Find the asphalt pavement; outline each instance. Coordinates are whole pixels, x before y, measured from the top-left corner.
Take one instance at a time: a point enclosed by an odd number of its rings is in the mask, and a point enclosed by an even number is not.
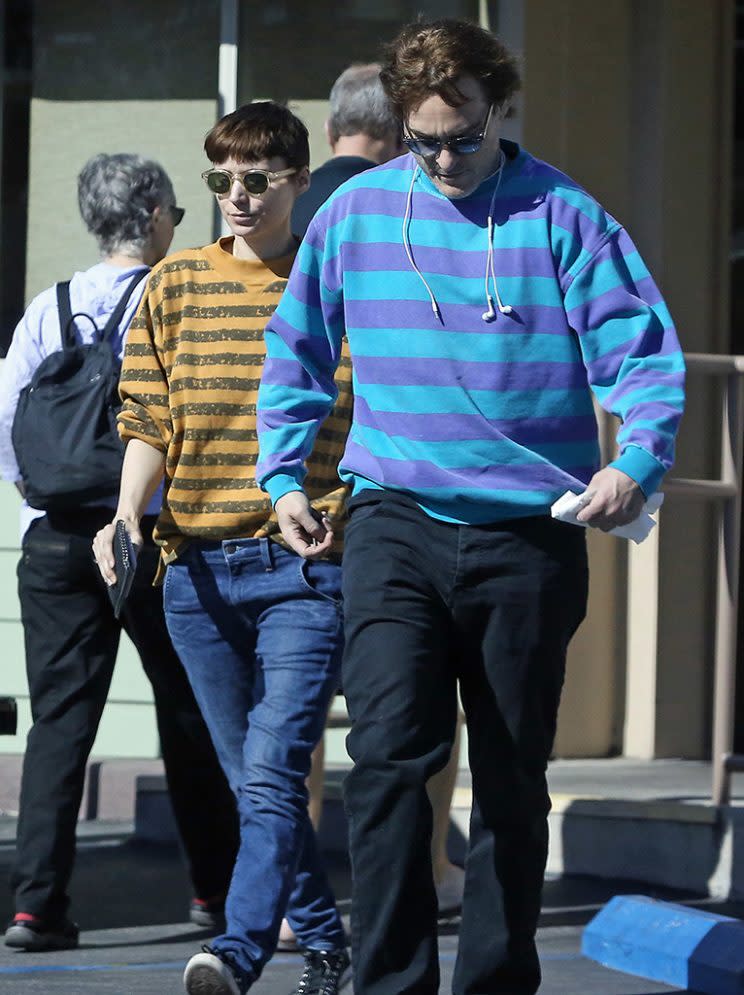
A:
[[[80,949],[40,954],[19,953],[0,946],[0,995],[177,995],[183,992],[181,978],[184,964],[209,936],[186,921],[190,892],[176,847],[137,842],[120,827],[88,827],[88,835],[80,840],[77,863],[71,887],[73,916],[82,928]],[[671,894],[637,885],[582,878],[548,880],[538,941],[545,975],[540,995],[651,995],[676,989],[604,969],[580,956],[581,928],[614,893],[644,893],[707,905],[692,895]],[[288,995],[300,975],[301,957],[291,954],[276,954],[251,992],[257,995]],[[442,925],[440,933],[441,993],[449,992],[457,947],[457,920]],[[0,845],[0,909],[8,919],[12,912],[8,876],[14,846],[8,831]],[[330,870],[342,913],[348,914],[350,883],[347,865],[337,860]]]

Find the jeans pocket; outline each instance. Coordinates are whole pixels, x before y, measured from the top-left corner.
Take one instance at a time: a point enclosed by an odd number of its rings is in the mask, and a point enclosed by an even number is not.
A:
[[[193,586],[189,581],[189,568],[181,559],[167,565],[162,589],[164,609],[166,613],[188,612],[193,610],[193,604],[198,601],[194,593]]]
[[[28,568],[36,567],[46,569],[57,567],[63,568],[69,561],[71,554],[71,542],[69,537],[51,531],[48,527],[44,528],[45,521],[41,519],[42,525],[37,528],[33,526],[27,532],[23,538],[21,546],[21,563]]]
[[[342,604],[341,581],[341,567],[326,561],[316,561],[300,558],[299,567],[299,575],[301,584],[313,595],[328,601],[340,608]]]

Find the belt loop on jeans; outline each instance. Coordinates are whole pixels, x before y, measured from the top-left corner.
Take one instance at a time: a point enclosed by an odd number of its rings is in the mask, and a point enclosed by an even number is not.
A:
[[[259,546],[263,565],[267,573],[274,570],[273,552],[270,539],[266,538],[259,538]]]

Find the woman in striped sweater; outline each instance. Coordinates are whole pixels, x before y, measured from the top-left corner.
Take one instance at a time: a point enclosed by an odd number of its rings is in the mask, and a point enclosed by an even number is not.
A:
[[[294,200],[309,184],[307,130],[287,109],[270,101],[242,107],[217,123],[204,141],[211,167],[203,175],[232,234],[207,247],[174,254],[153,270],[140,308],[132,324],[122,371],[120,431],[127,444],[117,518],[123,519],[135,543],[141,542],[138,522],[150,491],[165,477],[164,502],[154,535],[161,548],[165,612],[171,636],[188,674],[240,809],[241,845],[225,907],[226,931],[188,962],[184,978],[187,992],[233,995],[249,990],[274,950],[284,911],[307,955],[299,992],[335,993],[348,964],[344,932],[317,850],[308,814],[305,785],[311,754],[321,735],[330,699],[338,686],[341,640],[340,550],[337,542],[324,559],[310,564],[283,545],[270,502],[253,480],[257,454],[256,407],[264,354],[263,330],[282,293],[298,247],[289,225]],[[350,363],[342,358],[338,378],[340,401],[318,433],[306,481],[316,515],[330,525],[342,510],[345,494],[335,471],[344,447],[350,415]],[[105,580],[114,582],[110,525],[98,535],[94,549]]]

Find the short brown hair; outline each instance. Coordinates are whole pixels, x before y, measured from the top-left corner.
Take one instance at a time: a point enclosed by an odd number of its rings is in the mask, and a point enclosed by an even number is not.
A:
[[[395,110],[404,119],[434,93],[451,106],[460,106],[466,99],[455,83],[464,75],[470,75],[480,83],[489,102],[499,107],[505,105],[520,88],[521,83],[517,59],[497,37],[474,23],[456,19],[439,19],[428,22],[420,20],[404,27],[394,41],[387,46],[381,76],[383,86]]]
[[[273,101],[258,101],[243,106],[220,119],[206,135],[204,146],[207,156],[212,163],[219,164],[231,158],[241,162],[251,162],[274,157],[283,157],[289,166],[298,168],[309,165],[310,160],[308,130],[301,120],[286,107]]]

